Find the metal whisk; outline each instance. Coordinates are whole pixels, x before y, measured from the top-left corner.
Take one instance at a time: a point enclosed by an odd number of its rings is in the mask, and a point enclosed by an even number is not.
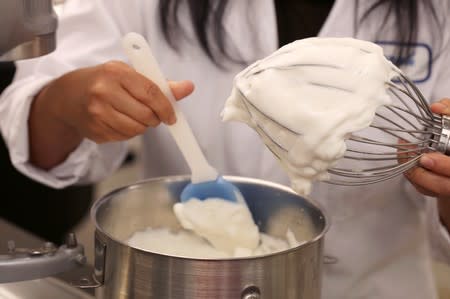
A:
[[[396,75],[391,82],[386,82],[389,93],[393,99],[393,104],[381,107],[377,110],[375,118],[370,127],[352,135],[346,141],[347,149],[345,155],[335,167],[329,169],[330,178],[327,182],[339,185],[355,186],[375,183],[390,179],[408,170],[417,165],[421,155],[427,152],[440,152],[446,154],[450,153],[449,143],[450,137],[450,118],[432,113],[426,100],[415,84],[399,70],[394,68]],[[282,141],[278,140],[267,130],[267,126],[255,122],[255,129],[265,142],[268,147],[279,160],[286,157],[288,150]],[[245,107],[251,117],[264,118],[270,122],[273,129],[278,129],[298,137],[298,133],[276,122],[248,100],[239,89]],[[294,67],[302,67],[303,65],[273,67],[284,70]],[[266,71],[261,69],[256,71],[251,69],[253,75]],[[304,65],[310,67],[329,67],[322,65]]]

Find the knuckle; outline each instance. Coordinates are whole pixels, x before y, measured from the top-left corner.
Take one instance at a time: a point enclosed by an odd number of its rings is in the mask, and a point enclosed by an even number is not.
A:
[[[168,121],[174,112],[172,108],[172,107],[168,101],[165,101],[161,102],[158,108],[159,108],[157,113],[160,120],[164,121]]]
[[[136,131],[137,135],[143,134],[146,130],[147,129],[146,126],[141,125],[137,125],[136,127]]]
[[[168,100],[166,100],[161,103],[161,109],[163,114],[168,117],[174,112],[172,107]]]
[[[147,82],[145,85],[145,91],[147,95],[150,99],[154,99],[154,98],[158,97],[158,96],[160,92],[158,86],[152,82]]]
[[[101,65],[101,70],[103,74],[111,76],[112,75],[113,76],[122,75],[124,72],[125,71],[129,69],[128,65],[120,61],[116,61],[112,60],[114,61],[109,61]]]
[[[88,103],[87,107],[87,111],[88,115],[94,118],[98,118],[103,114],[103,110],[104,110],[100,104],[96,101],[92,101]]]
[[[156,127],[160,125],[161,121],[157,118],[153,118],[151,122],[148,124],[152,127]]]
[[[102,122],[98,120],[90,121],[87,125],[88,136],[90,136],[88,138],[100,144],[109,142],[113,141],[117,141],[121,140],[120,136],[117,134],[115,134],[105,127],[105,126]]]
[[[145,132],[146,128],[145,126],[138,124],[134,124],[130,129],[131,136],[133,136],[133,137],[137,135],[139,135]]]
[[[151,109],[146,109],[146,111],[144,111],[143,120],[145,124],[150,125],[158,124],[159,120],[155,115]]]
[[[416,167],[410,170],[411,171],[406,172],[406,175],[409,180],[413,182],[417,182],[419,177],[420,177],[424,170],[423,169],[419,167]]]
[[[109,92],[108,84],[107,80],[106,80],[102,78],[97,78],[90,86],[89,90],[89,94],[94,97],[97,98],[101,98],[108,94],[108,90]]]

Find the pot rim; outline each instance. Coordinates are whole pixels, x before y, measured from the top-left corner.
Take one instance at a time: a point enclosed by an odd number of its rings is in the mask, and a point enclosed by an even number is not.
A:
[[[311,205],[322,213],[323,218],[325,225],[321,232],[313,238],[294,247],[288,249],[267,254],[243,257],[213,258],[203,258],[183,256],[179,256],[144,250],[130,245],[112,236],[101,228],[96,218],[96,213],[101,206],[110,198],[119,193],[136,188],[149,182],[162,180],[179,181],[189,179],[191,175],[176,175],[174,176],[163,176],[139,180],[134,183],[119,187],[105,194],[95,201],[90,211],[90,216],[95,226],[97,232],[100,232],[113,241],[137,251],[144,253],[171,258],[195,261],[208,261],[212,262],[227,261],[237,261],[258,259],[285,254],[292,252],[321,240],[328,231],[330,227],[330,218],[328,214],[321,204],[300,195],[290,188],[284,185],[260,179],[237,176],[222,176],[226,179],[232,181],[237,178],[240,182],[244,182],[260,184],[278,189],[301,197]]]

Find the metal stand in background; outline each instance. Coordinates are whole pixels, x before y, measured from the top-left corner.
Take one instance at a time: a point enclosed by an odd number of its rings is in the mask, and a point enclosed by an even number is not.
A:
[[[0,218],[0,262],[7,260],[11,260],[15,256],[19,256],[30,259],[38,259],[44,256],[50,257],[73,256],[75,268],[71,270],[49,278],[7,283],[0,283],[0,298],[5,298],[1,296],[7,294],[7,299],[12,295],[16,298],[25,299],[48,298],[81,299],[93,299],[94,290],[81,290],[68,283],[93,272],[93,268],[88,265],[83,265],[85,260],[80,251],[81,247],[77,244],[76,240],[72,234],[68,235],[65,246],[67,250],[61,250],[65,247],[58,248],[53,244],[46,242],[39,238]],[[0,268],[0,276],[4,273],[4,269]],[[35,270],[31,271],[36,275]],[[11,277],[4,280],[11,280]]]
[[[13,240],[8,240],[8,255],[0,255],[0,283],[12,282],[37,279],[52,276],[61,273],[66,272],[78,267],[84,266],[86,263],[83,246],[79,244],[76,239],[75,234],[71,233],[68,236],[64,245],[57,247],[52,242],[44,242],[41,247],[31,248],[16,247],[16,242]]]

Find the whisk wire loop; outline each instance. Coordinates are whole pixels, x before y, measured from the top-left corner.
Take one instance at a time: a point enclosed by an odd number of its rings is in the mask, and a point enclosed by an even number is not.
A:
[[[434,114],[429,107],[426,99],[414,83],[398,69],[394,68],[396,75],[393,80],[385,83],[393,102],[392,104],[383,106],[375,113],[375,117],[369,128],[352,134],[348,138],[346,142],[347,149],[341,160],[333,167],[328,170],[329,178],[326,182],[333,184],[351,186],[359,186],[381,182],[395,177],[418,165],[420,158],[424,153],[433,151],[446,152],[450,138],[450,118]],[[273,126],[294,138],[301,136],[302,132],[297,132],[275,120],[265,113],[249,100],[241,90],[237,88],[243,103],[257,132],[265,142],[270,151],[279,159],[283,161],[289,158],[289,144],[273,131]],[[301,67],[339,67],[316,64],[297,64],[292,66],[274,67],[272,69],[285,70]],[[308,82],[312,84],[325,88],[337,88],[320,83]],[[257,75],[272,68],[270,68],[256,70]],[[255,75],[255,68],[249,70],[244,76],[248,74]],[[353,92],[347,89],[341,89],[346,92]],[[270,123],[272,131],[268,129]]]

